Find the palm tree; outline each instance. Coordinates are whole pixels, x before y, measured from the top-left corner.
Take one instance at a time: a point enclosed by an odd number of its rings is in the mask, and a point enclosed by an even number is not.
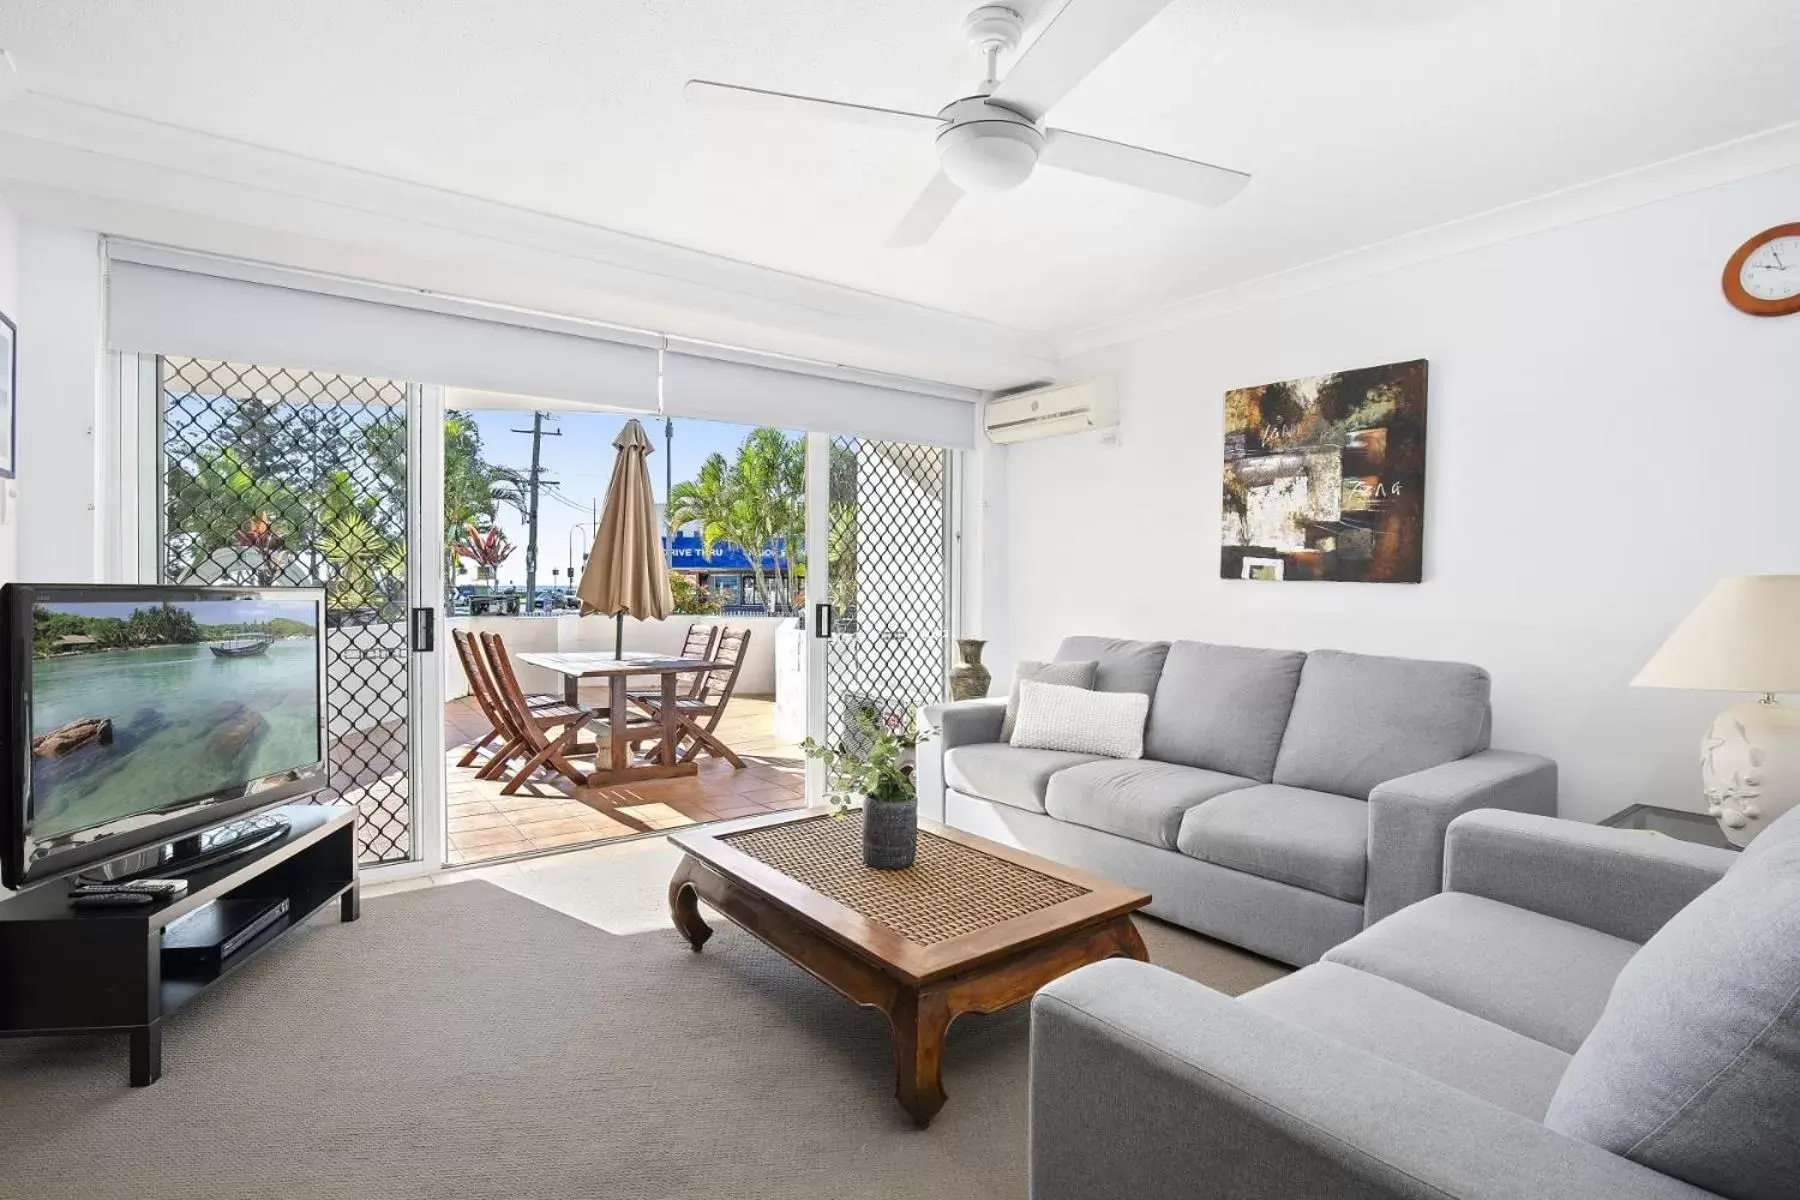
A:
[[[321,514],[318,549],[333,571],[328,587],[333,607],[341,609],[380,608],[390,597],[392,581],[405,567],[405,540],[387,536],[378,523],[381,498],[357,494],[349,471],[335,470],[328,473],[320,500]]]
[[[445,574],[447,594],[455,589],[453,582],[457,569],[457,541],[469,526],[492,526],[501,507],[510,507],[523,517],[528,509],[523,472],[484,460],[480,430],[472,418],[462,414],[446,414],[444,426]]]
[[[754,518],[754,504],[744,495],[741,476],[721,454],[714,453],[704,461],[695,479],[678,483],[669,491],[668,519],[673,527],[693,523],[699,527],[703,553],[709,560],[720,543],[738,548],[749,559],[759,594],[765,594],[761,558],[762,545]]]
[[[779,429],[764,427],[753,430],[740,445],[734,462],[717,453],[708,457],[694,480],[676,484],[670,491],[667,518],[673,528],[690,522],[700,527],[703,552],[710,558],[716,545],[726,543],[740,550],[748,558],[759,597],[770,611],[792,602],[804,540],[806,454],[804,438],[784,435]],[[773,558],[774,584],[771,588],[762,562],[765,554]]]
[[[805,513],[805,444],[803,438],[789,438],[778,429],[762,426],[749,433],[742,444],[732,470],[734,498],[746,509],[745,517],[758,551],[752,556],[759,564],[762,551],[773,555],[778,595],[770,595],[769,602],[792,603],[795,561],[804,537]]]

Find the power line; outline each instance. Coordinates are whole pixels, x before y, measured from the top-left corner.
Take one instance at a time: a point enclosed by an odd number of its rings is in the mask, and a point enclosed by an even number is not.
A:
[[[589,506],[580,503],[560,490],[559,485],[547,484],[545,486],[548,497],[556,502],[581,513],[588,513]]]

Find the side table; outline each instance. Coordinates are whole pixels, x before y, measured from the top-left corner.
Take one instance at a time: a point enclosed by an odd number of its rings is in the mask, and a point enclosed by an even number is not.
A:
[[[1734,851],[1742,849],[1727,840],[1715,819],[1705,814],[1645,804],[1635,804],[1599,821],[1602,826],[1653,832],[1696,843]]]

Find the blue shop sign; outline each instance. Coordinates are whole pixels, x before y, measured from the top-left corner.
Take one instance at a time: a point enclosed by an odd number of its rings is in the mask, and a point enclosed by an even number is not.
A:
[[[752,566],[748,556],[738,547],[722,542],[716,543],[710,557],[704,553],[702,540],[698,535],[680,534],[671,542],[665,537],[664,544],[668,563],[672,569],[694,571],[751,571]],[[761,557],[761,569],[772,573],[778,565],[785,570],[787,564],[785,556],[766,551]]]

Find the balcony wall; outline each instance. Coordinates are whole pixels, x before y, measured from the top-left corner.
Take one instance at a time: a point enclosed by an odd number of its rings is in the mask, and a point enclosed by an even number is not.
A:
[[[517,654],[531,652],[588,652],[613,649],[614,621],[608,617],[563,615],[555,616],[455,616],[447,621],[452,629],[498,633],[513,656],[521,687],[527,692],[557,693],[563,689],[561,677],[517,660]],[[696,620],[752,630],[748,652],[737,687],[739,695],[772,696],[798,685],[803,698],[803,683],[784,684],[778,689],[776,663],[777,630],[797,624],[793,618],[682,616],[659,621],[625,620],[623,644],[625,649],[673,655],[679,653],[689,625]],[[469,694],[469,687],[456,654],[446,652],[446,700]],[[654,680],[645,680],[642,686],[653,686]]]

